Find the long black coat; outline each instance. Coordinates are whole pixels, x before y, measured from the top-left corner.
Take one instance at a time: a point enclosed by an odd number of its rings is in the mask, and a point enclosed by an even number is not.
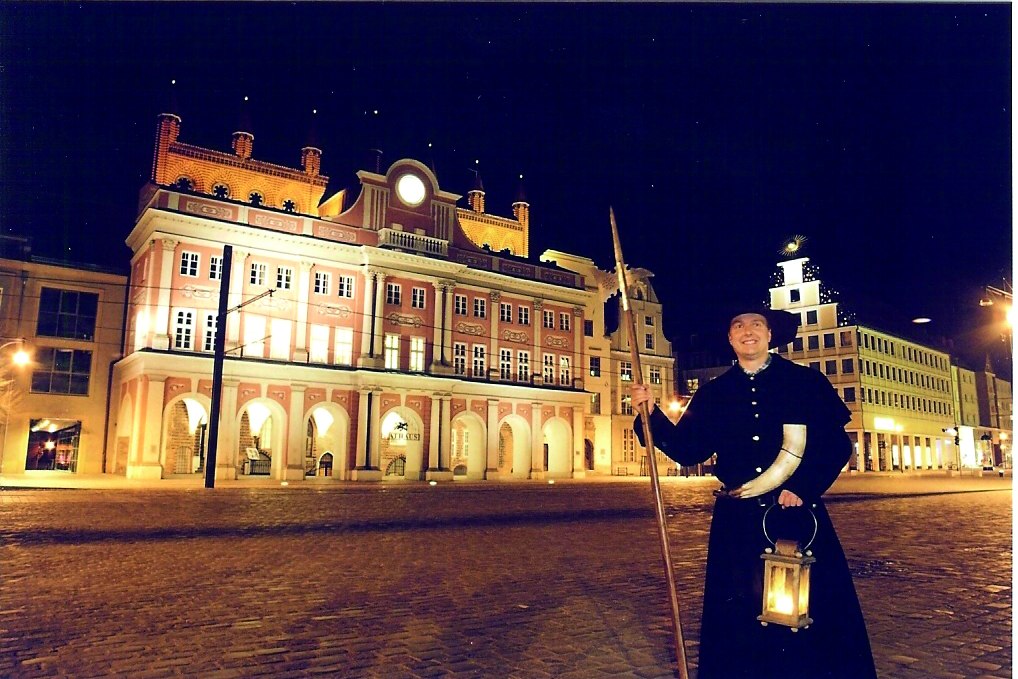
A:
[[[728,490],[736,488],[770,466],[780,449],[784,424],[806,424],[806,446],[801,464],[787,481],[766,498],[742,499],[719,497],[715,504],[709,539],[699,657],[699,679],[719,679],[780,677],[866,679],[876,676],[866,629],[844,553],[821,497],[838,476],[852,450],[844,428],[851,415],[827,380],[819,373],[773,355],[771,364],[752,378],[736,366],[699,389],[676,426],[657,408],[650,418],[655,445],[673,460],[685,465],[700,463],[716,453],[715,474]],[[762,529],[763,514],[783,488],[797,494],[816,516],[819,530],[810,548],[817,560],[811,568],[810,613],[812,625],[795,633],[781,625],[762,626],[757,620],[762,604],[762,552],[770,545]],[[814,529],[807,509],[775,509],[766,518],[770,538],[789,537],[806,544]],[[638,417],[634,429],[643,442],[642,426]]]

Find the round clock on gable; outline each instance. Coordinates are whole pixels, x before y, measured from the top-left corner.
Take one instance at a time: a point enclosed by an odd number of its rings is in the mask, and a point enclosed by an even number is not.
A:
[[[418,176],[408,173],[400,177],[396,183],[396,193],[400,200],[405,204],[411,207],[415,207],[421,204],[424,200],[426,196],[426,191],[424,183]]]

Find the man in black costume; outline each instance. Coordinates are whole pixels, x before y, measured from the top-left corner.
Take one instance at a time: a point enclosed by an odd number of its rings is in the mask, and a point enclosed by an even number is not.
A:
[[[821,497],[836,479],[851,454],[852,446],[844,428],[851,414],[826,378],[817,371],[800,366],[769,352],[769,346],[787,344],[795,337],[799,317],[789,313],[745,306],[731,316],[727,338],[739,362],[716,379],[700,387],[679,422],[674,424],[656,407],[647,386],[633,386],[633,406],[648,405],[655,446],[681,465],[692,465],[717,455],[714,473],[724,485],[715,502],[708,547],[698,671],[698,679],[720,679],[780,677],[864,679],[876,678],[869,640],[844,553]],[[757,619],[762,607],[763,563],[759,555],[771,545],[763,531],[764,512],[774,504],[787,511],[771,511],[767,518],[770,537],[788,537],[806,544],[814,531],[808,509],[817,517],[817,534],[810,548],[817,561],[812,565],[809,614],[814,623],[794,633],[782,625],[763,626]],[[755,498],[739,498],[727,493],[758,477],[775,462],[783,443],[783,428],[787,424],[806,425],[806,443],[798,468],[772,491]],[[633,428],[643,444],[643,426],[638,416]]]

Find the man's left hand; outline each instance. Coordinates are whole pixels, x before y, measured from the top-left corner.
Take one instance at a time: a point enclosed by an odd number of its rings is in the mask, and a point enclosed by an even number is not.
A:
[[[803,502],[800,497],[788,490],[782,490],[777,501],[782,508],[795,507],[803,506]]]

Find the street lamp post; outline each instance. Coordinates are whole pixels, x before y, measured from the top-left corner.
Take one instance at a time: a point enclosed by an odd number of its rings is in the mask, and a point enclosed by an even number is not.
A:
[[[7,391],[5,400],[4,411],[4,423],[3,446],[0,450],[0,473],[2,473],[7,444],[8,433],[10,417],[10,413],[13,403],[14,374],[12,372],[6,386]],[[9,346],[17,344],[22,347],[13,353],[10,358],[11,364],[15,367],[23,367],[29,363],[31,358],[28,352],[24,349],[25,341],[23,338],[19,338],[6,341],[0,345],[0,352]]]

